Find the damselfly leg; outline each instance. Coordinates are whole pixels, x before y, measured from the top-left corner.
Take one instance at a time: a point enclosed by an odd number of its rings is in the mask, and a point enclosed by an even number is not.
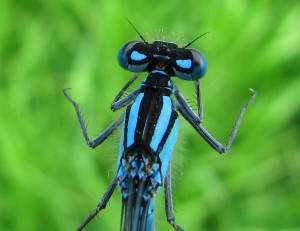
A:
[[[79,227],[77,230],[78,231],[79,231],[83,230],[90,221],[103,209],[105,209],[105,208],[111,197],[114,191],[118,184],[118,180],[115,176],[109,187],[105,193],[103,197],[97,207],[85,220]]]
[[[184,231],[184,229],[183,229],[175,223],[175,218],[173,206],[172,193],[172,188],[171,169],[171,164],[169,164],[169,167],[166,175],[164,188],[165,192],[165,207],[167,219],[169,223],[173,226],[175,230],[180,231]]]
[[[248,102],[244,105],[243,106],[240,111],[237,119],[235,123],[228,139],[226,145],[223,145],[216,140],[209,132],[207,132],[205,128],[197,123],[197,122],[191,114],[187,112],[185,104],[181,103],[183,102],[178,100],[177,109],[180,113],[194,128],[206,141],[210,146],[220,153],[223,153],[227,151],[231,146],[236,136],[238,130],[240,126],[245,112],[248,106],[253,102],[256,97],[256,92],[252,89],[249,90],[252,92],[252,96]]]
[[[203,121],[203,113],[202,102],[201,91],[200,82],[201,81],[197,80],[196,79],[195,84],[197,99],[197,103],[198,115],[200,120],[199,124],[200,123]]]
[[[70,89],[65,89],[63,92],[67,99],[72,103],[75,108],[80,125],[82,132],[87,143],[90,147],[94,148],[98,146],[112,134],[122,122],[123,121],[124,113],[117,119],[105,130],[98,136],[92,140],[89,138],[86,127],[84,123],[84,120],[82,115],[81,114],[79,106],[69,95],[67,92]]]

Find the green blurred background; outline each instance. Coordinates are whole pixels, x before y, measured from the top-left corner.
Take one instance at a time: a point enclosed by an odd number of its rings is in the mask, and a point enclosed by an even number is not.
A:
[[[209,64],[208,74],[201,81],[204,111],[204,125],[220,142],[225,143],[240,108],[251,96],[249,87],[256,89],[259,95],[247,112],[232,149],[222,156],[217,153],[182,119],[179,140],[173,159],[173,192],[177,223],[188,230],[256,230],[300,230],[300,140],[300,4],[299,0],[280,1],[274,0],[174,1],[168,0],[152,1],[66,0],[52,1],[26,0],[0,0],[0,230],[74,230],[96,206],[109,184],[115,171],[120,131],[98,148],[92,150],[85,144],[74,110],[62,93],[63,88],[73,88],[69,92],[80,105],[87,121],[89,136],[94,137],[107,127],[121,112],[110,112],[110,104],[115,96],[132,75],[119,67],[116,58],[119,48],[128,41],[140,38],[124,18],[131,20],[147,40],[165,37],[181,44],[185,44],[204,32],[211,32],[195,42],[192,47],[201,50],[207,57]],[[119,230],[121,207],[120,194],[117,189],[106,209],[88,226],[87,230]],[[172,230],[165,218],[163,192],[157,197],[156,222],[158,231]],[[195,107],[193,83],[175,80],[179,87]]]

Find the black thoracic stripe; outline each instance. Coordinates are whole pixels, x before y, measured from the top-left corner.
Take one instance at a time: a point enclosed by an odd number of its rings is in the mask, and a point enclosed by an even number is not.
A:
[[[178,117],[178,115],[174,108],[174,106],[172,112],[170,119],[166,132],[163,137],[161,143],[159,145],[158,149],[158,153],[160,153],[163,148],[164,145],[172,130],[176,120]]]
[[[163,97],[165,94],[164,90],[152,90],[152,91],[148,93],[152,95],[150,105],[142,112],[146,113],[147,118],[146,123],[144,128],[143,139],[146,148],[148,148],[148,152],[152,153],[152,150],[149,149],[155,130],[158,121],[160,116],[161,116],[163,105]],[[170,117],[170,121],[168,121],[168,126],[165,132],[165,134],[163,134],[162,140],[158,147],[157,153],[160,153],[169,135],[170,134],[175,122],[178,117],[178,115],[173,106],[172,107],[172,112]]]
[[[140,103],[136,128],[134,138],[134,143],[138,145],[142,144],[141,143],[142,136],[147,118],[148,110],[150,104],[152,99],[151,100],[151,95],[146,92],[144,92],[144,96]]]
[[[145,89],[144,94],[144,96],[141,102],[138,114],[137,126],[136,128],[135,135],[134,139],[136,144],[142,145],[143,144],[146,146],[150,143],[153,135],[156,124],[161,112],[162,104],[163,106],[162,96],[157,93],[157,90],[149,89]],[[143,146],[139,148],[143,149]]]
[[[163,96],[161,92],[161,90],[154,90],[156,91],[152,91],[148,94],[152,94],[151,101],[147,109],[147,118],[144,129],[143,136],[143,140],[145,143],[147,147],[149,147],[153,137],[158,120],[160,118],[163,106]]]

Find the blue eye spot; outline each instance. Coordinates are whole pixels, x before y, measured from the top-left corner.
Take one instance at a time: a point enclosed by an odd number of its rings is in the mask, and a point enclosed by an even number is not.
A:
[[[130,56],[130,58],[134,61],[140,61],[147,58],[147,56],[143,54],[136,51],[133,51]]]
[[[190,69],[192,66],[192,61],[189,59],[185,60],[176,60],[176,64],[181,68],[186,69]]]

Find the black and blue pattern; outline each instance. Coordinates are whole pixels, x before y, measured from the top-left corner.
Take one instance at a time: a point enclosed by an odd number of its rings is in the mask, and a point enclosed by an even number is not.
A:
[[[111,106],[113,111],[126,107],[125,112],[102,133],[93,140],[89,138],[77,103],[68,95],[65,89],[64,94],[74,106],[87,144],[93,148],[99,145],[114,132],[117,127],[122,124],[122,131],[117,168],[117,173],[104,196],[97,207],[77,230],[81,230],[98,214],[100,210],[104,209],[115,189],[119,185],[122,195],[123,206],[122,204],[121,231],[155,231],[154,212],[154,198],[164,186],[167,221],[178,231],[184,230],[176,224],[173,210],[171,180],[171,162],[173,150],[177,139],[179,120],[179,114],[184,117],[207,143],[219,153],[223,153],[229,149],[235,137],[245,111],[255,98],[256,93],[252,90],[253,94],[248,103],[243,106],[226,145],[222,145],[201,126],[202,114],[199,79],[206,73],[207,63],[205,56],[199,51],[187,48],[191,43],[180,49],[175,43],[160,41],[149,43],[139,34],[143,42],[133,41],[126,43],[120,50],[118,56],[119,64],[126,70],[137,73],[148,72],[149,74],[142,82],[138,88],[124,96],[125,90],[138,78],[137,74],[127,83],[114,100]],[[195,81],[196,86],[198,112],[194,112],[184,97],[170,78],[177,77],[183,80]]]

